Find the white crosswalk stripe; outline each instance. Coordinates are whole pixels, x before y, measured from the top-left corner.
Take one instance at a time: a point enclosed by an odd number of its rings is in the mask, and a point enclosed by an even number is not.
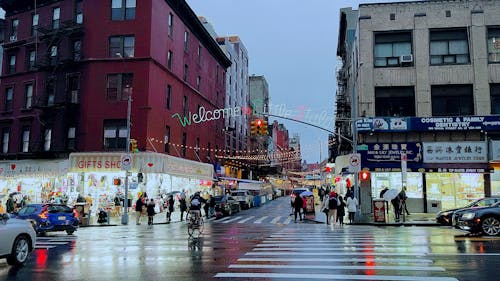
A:
[[[214,277],[229,280],[260,280],[279,279],[310,280],[315,279],[322,280],[382,280],[405,281],[459,281],[455,278],[446,276],[446,271],[444,267],[434,265],[432,258],[433,254],[430,245],[418,240],[408,242],[396,236],[384,234],[376,237],[368,237],[361,227],[354,228],[350,231],[342,231],[334,232],[328,229],[313,228],[316,232],[298,228],[294,224],[267,238],[234,262],[223,272],[217,273]],[[276,224],[281,218],[276,216],[273,220]]]
[[[49,249],[54,248],[61,245],[65,245],[70,243],[74,241],[76,238],[75,236],[67,237],[60,237],[54,236],[56,237],[37,237],[35,244],[35,249]]]

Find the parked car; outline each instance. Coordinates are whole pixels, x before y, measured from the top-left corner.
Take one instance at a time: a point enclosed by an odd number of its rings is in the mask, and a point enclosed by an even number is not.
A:
[[[78,212],[74,208],[61,204],[28,204],[19,210],[14,216],[16,218],[31,221],[35,230],[38,235],[42,235],[47,232],[64,231],[69,235],[73,234],[77,229],[79,224],[78,217]]]
[[[458,211],[460,210],[469,208],[474,207],[480,207],[489,206],[495,203],[500,201],[500,197],[486,197],[488,198],[483,198],[470,203],[464,207],[460,208],[452,209],[439,212],[436,216],[436,222],[440,223],[442,225],[446,225],[450,226],[455,223],[453,223],[453,214]]]
[[[240,203],[237,201],[231,196],[225,195],[221,195],[223,196],[215,196],[215,200],[216,204],[215,209],[220,211],[223,215],[231,215],[240,211],[241,209]]]
[[[231,195],[235,200],[239,202],[241,207],[244,209],[248,209],[253,207],[254,196],[253,195],[250,191],[246,190],[236,190],[231,193]]]
[[[465,230],[471,233],[482,233],[486,235],[492,236],[496,236],[500,235],[500,201],[490,206],[480,207],[475,207],[467,209],[460,211],[460,214],[457,219],[457,225],[460,229]]]
[[[18,266],[24,265],[30,254],[34,249],[36,241],[36,234],[31,224],[26,221],[13,218],[10,218],[8,214],[0,214],[0,258],[6,258],[9,265]]]

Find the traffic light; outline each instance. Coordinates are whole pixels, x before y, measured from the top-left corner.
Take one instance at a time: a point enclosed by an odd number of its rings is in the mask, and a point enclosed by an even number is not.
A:
[[[259,134],[262,135],[267,135],[268,133],[268,125],[267,121],[263,120],[258,120],[262,122],[261,123],[259,130]]]
[[[370,172],[366,170],[364,170],[360,172],[360,180],[363,181],[368,181],[370,178]]]
[[[254,135],[258,134],[257,121],[258,120],[252,120],[251,122],[251,126],[250,131],[251,135]]]
[[[139,152],[137,145],[137,140],[133,139],[130,139],[130,151],[133,153]]]

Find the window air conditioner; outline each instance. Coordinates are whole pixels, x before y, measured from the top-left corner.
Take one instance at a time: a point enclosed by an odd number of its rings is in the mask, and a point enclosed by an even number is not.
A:
[[[17,35],[12,35],[11,37],[10,35],[10,40],[11,42],[16,41],[17,41]]]
[[[411,54],[407,54],[409,55],[404,55],[400,56],[400,63],[409,63],[413,62],[413,55]]]
[[[78,90],[72,90],[71,93],[71,103],[75,103],[74,104],[78,103]]]

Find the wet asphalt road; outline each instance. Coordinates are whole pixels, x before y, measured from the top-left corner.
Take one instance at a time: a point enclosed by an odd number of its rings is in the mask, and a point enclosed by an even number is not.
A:
[[[37,247],[25,267],[18,269],[8,267],[4,260],[0,260],[0,280],[407,280],[411,281],[426,280],[446,281],[459,280],[498,280],[498,266],[500,262],[500,238],[469,238],[460,236],[460,232],[444,227],[407,227],[346,225],[334,227],[316,223],[294,222],[289,215],[289,198],[281,198],[257,208],[250,209],[221,220],[205,222],[204,235],[198,240],[188,240],[186,222],[177,222],[169,224],[114,226],[81,228],[73,235],[55,233],[37,239]]]

